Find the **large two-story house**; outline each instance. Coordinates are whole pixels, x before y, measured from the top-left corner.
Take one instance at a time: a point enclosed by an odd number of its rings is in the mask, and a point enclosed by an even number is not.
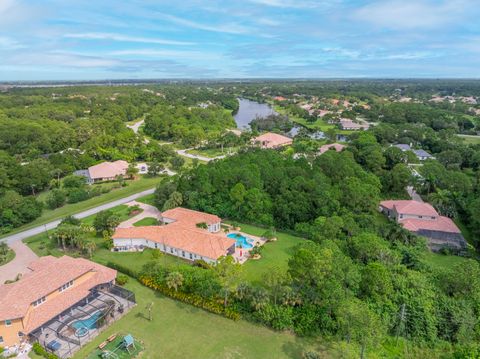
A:
[[[29,265],[30,272],[26,273],[21,279],[13,283],[0,285],[0,347],[8,347],[16,345],[23,341],[28,340],[28,336],[34,331],[41,330],[50,321],[91,295],[94,290],[114,285],[117,271],[82,258],[73,258],[66,256],[58,258],[47,256],[40,258]]]
[[[145,248],[153,248],[161,251],[190,261],[203,260],[209,263],[216,263],[220,257],[235,253],[235,240],[227,237],[221,230],[221,220],[218,216],[184,208],[178,207],[162,213],[160,220],[164,225],[158,226],[152,226],[121,228],[117,228],[113,236],[114,250],[120,251],[141,250]]]
[[[459,249],[465,249],[467,244],[460,231],[452,219],[441,215],[436,211],[434,207],[427,203],[411,200],[388,200],[380,203],[380,211],[384,213],[390,218],[400,224],[406,229],[419,235],[427,238],[430,249],[437,251],[445,247]]]

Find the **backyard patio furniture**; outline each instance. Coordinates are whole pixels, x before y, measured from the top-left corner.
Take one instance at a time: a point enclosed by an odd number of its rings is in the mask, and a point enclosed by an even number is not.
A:
[[[108,340],[106,341],[111,342],[116,339],[117,335],[118,334],[114,334],[110,336],[106,339]]]
[[[99,349],[103,349],[108,343],[109,342],[105,341],[101,343],[98,347]]]
[[[61,348],[61,344],[57,341],[55,340],[53,340],[49,342],[46,347],[52,351],[54,351],[54,352],[60,349]]]

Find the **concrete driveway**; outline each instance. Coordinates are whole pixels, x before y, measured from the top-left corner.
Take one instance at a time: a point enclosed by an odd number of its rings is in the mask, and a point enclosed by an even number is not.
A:
[[[0,267],[0,284],[3,284],[7,280],[14,280],[19,273],[24,274],[30,272],[28,265],[33,261],[37,259],[38,257],[30,248],[21,241],[16,241],[9,244],[10,248],[15,251],[16,255],[14,259],[8,263]]]
[[[143,211],[143,212],[133,217],[132,217],[125,221],[120,223],[118,227],[119,228],[126,228],[133,227],[133,224],[139,221],[144,218],[150,218],[148,217],[159,219],[161,214],[161,212],[155,207],[144,203],[136,202],[138,201],[133,201],[128,203],[125,205],[132,206],[137,205],[144,210]]]

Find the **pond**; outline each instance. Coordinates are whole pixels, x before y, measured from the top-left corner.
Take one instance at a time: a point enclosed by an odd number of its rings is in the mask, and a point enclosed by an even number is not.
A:
[[[250,128],[249,123],[257,117],[266,117],[272,114],[277,114],[270,105],[260,103],[246,99],[239,98],[239,109],[236,115],[233,116],[237,124],[237,127],[241,129]]]
[[[261,103],[247,99],[239,98],[239,109],[237,113],[234,117],[238,128],[243,129],[250,129],[249,123],[257,117],[262,118],[266,117],[272,114],[278,114],[269,104]],[[325,138],[324,133],[320,131],[310,132],[309,137],[315,139],[321,139]],[[294,138],[302,127],[302,126],[295,124],[291,131],[286,135]]]

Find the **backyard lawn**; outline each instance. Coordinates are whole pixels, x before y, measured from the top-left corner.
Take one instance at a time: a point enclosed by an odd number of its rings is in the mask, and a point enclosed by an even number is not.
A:
[[[243,320],[234,321],[164,297],[161,295],[131,279],[126,286],[136,294],[138,305],[131,310],[126,316],[114,323],[95,339],[80,350],[74,357],[75,359],[86,358],[107,338],[114,333],[132,334],[137,340],[143,341],[146,350],[141,358],[166,358],[173,359],[196,358],[208,359],[227,358],[301,358],[303,350],[312,348],[320,351],[326,349],[320,346],[320,340],[298,338],[291,334],[275,332],[265,327],[256,325]],[[149,322],[146,305],[153,303],[152,315],[153,320]]]
[[[462,139],[465,144],[472,144],[472,145],[476,144],[480,144],[480,136],[470,135],[463,135],[459,134],[456,136],[458,136]]]
[[[461,263],[466,260],[466,258],[454,255],[445,255],[431,252],[427,252],[425,258],[425,262],[430,265],[435,269],[450,269],[456,265]]]
[[[304,239],[280,232],[277,232],[277,241],[266,243],[261,253],[261,259],[257,260],[249,259],[243,266],[243,272],[245,279],[251,282],[260,282],[264,274],[273,268],[278,268],[281,270],[286,270],[288,266],[288,261],[292,253],[294,247],[300,243]],[[241,232],[257,236],[261,236],[266,230],[262,228],[244,224],[240,224]]]
[[[120,199],[151,188],[154,188],[159,181],[159,178],[153,178],[143,177],[134,181],[128,181],[128,186],[113,190],[111,192],[80,202],[73,204],[66,204],[65,206],[52,210],[44,210],[43,214],[34,221],[29,223],[1,236],[0,237],[6,236],[50,222],[64,217],[96,207],[100,205]]]

